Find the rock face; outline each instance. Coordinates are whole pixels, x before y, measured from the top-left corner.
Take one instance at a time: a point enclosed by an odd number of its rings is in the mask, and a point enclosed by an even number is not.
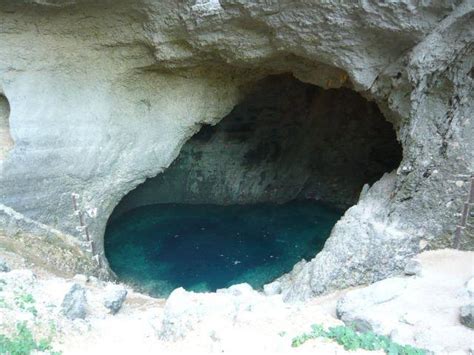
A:
[[[164,171],[178,155],[182,145],[205,124],[215,124],[230,112],[252,85],[268,75],[290,72],[301,81],[326,89],[345,87],[375,101],[387,120],[392,123],[404,151],[400,168],[377,181],[336,225],[323,251],[278,281],[285,299],[300,299],[336,288],[376,281],[401,271],[410,257],[424,248],[437,248],[451,245],[462,204],[466,200],[474,161],[472,118],[473,114],[473,6],[471,1],[434,2],[418,6],[398,2],[382,3],[298,2],[283,0],[258,4],[236,0],[187,2],[161,1],[119,1],[111,8],[107,2],[63,1],[6,1],[0,3],[0,141],[0,203],[10,210],[0,228],[10,239],[17,235],[16,223],[20,220],[40,234],[53,229],[84,242],[84,248],[100,270],[107,271],[107,263],[103,255],[103,234],[107,220],[121,198],[145,180]],[[461,248],[474,248],[472,224],[470,220],[460,237]]]

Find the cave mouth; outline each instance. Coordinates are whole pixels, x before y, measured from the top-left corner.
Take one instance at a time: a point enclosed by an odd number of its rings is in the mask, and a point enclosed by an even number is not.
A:
[[[183,146],[179,156],[164,173],[149,179],[125,196],[115,209],[107,225],[104,242],[105,254],[112,269],[119,278],[155,296],[166,296],[175,288],[181,286],[194,291],[211,291],[246,281],[257,288],[289,271],[297,261],[314,257],[322,248],[332,228],[345,210],[356,203],[364,185],[373,183],[399,166],[402,158],[402,150],[391,124],[386,121],[376,104],[347,88],[325,90],[319,87],[301,82],[289,74],[271,76],[257,82],[238,105],[215,126],[206,125]]]
[[[0,161],[6,158],[8,152],[12,149],[13,145],[13,140],[10,133],[9,121],[10,111],[10,105],[8,100],[0,91]]]

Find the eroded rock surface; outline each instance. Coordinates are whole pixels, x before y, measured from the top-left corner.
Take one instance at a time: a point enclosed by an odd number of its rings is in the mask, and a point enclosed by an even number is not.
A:
[[[298,2],[283,0],[261,4],[232,0],[188,2],[160,1],[118,1],[111,7],[107,2],[62,1],[9,1],[0,4],[0,94],[8,101],[9,113],[6,126],[13,143],[0,157],[0,203],[16,212],[7,214],[0,228],[10,238],[16,235],[11,223],[32,221],[83,241],[98,269],[108,270],[103,253],[103,234],[107,220],[120,199],[144,180],[165,170],[177,156],[183,144],[205,124],[214,124],[231,111],[248,87],[267,75],[289,72],[302,81],[325,88],[348,87],[375,101],[385,116],[394,126],[403,149],[403,159],[399,169],[374,184],[337,224],[323,251],[312,260],[280,280],[281,291],[287,300],[301,299],[342,287],[376,281],[401,271],[409,258],[424,248],[451,246],[462,205],[467,197],[474,159],[472,119],[473,113],[473,1],[447,1],[416,5],[397,2],[383,3]],[[472,216],[459,241],[462,248],[473,249]],[[25,223],[26,229],[39,224]]]

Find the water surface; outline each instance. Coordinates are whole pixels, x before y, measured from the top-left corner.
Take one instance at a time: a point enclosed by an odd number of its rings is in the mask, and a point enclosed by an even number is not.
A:
[[[162,204],[140,207],[117,218],[108,225],[105,236],[105,252],[111,267],[121,280],[134,285],[143,291],[158,297],[166,297],[174,288],[181,287],[195,291],[212,291],[246,281],[257,289],[292,269],[293,265],[303,258],[310,259],[322,248],[334,224],[342,213],[313,202],[305,201],[279,205],[269,204],[221,206],[213,205]]]

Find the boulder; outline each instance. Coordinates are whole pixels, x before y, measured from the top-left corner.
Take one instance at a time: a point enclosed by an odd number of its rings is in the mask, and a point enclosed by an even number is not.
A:
[[[79,319],[85,319],[87,312],[87,307],[86,290],[80,284],[74,283],[64,297],[63,301],[61,306],[63,314],[70,320]]]
[[[122,286],[116,285],[112,285],[107,287],[106,292],[104,299],[104,306],[109,310],[111,314],[115,315],[121,308],[126,298],[128,291]]]

